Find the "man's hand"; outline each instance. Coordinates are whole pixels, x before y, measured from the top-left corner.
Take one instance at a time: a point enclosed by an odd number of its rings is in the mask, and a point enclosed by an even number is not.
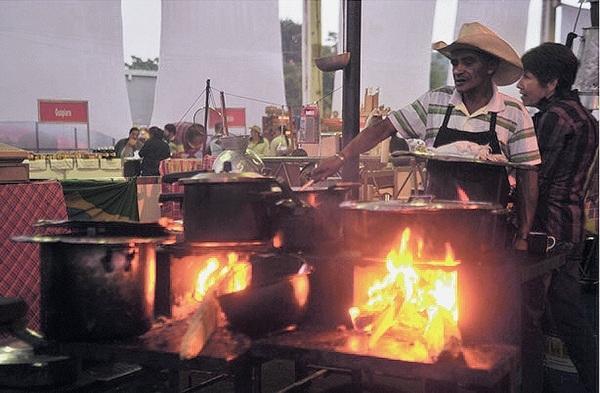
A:
[[[330,157],[321,160],[317,167],[313,170],[311,174],[311,178],[317,182],[321,181],[334,174],[343,166],[343,161],[338,155]]]

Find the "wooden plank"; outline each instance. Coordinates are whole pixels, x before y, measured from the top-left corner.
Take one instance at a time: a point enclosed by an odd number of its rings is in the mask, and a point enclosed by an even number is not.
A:
[[[118,361],[135,363],[143,366],[174,369],[194,369],[210,371],[220,371],[230,366],[244,356],[248,352],[251,342],[246,336],[232,333],[224,328],[217,329],[198,357],[188,360],[180,359],[179,352],[182,339],[188,327],[189,320],[179,321],[157,324],[147,333],[137,338],[104,342],[57,343],[59,349],[62,353],[87,359],[103,361]]]

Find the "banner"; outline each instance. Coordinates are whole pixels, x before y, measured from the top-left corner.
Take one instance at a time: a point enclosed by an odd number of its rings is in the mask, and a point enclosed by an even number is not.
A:
[[[227,118],[227,123],[228,127],[246,127],[246,108],[226,108],[225,111]],[[221,113],[221,109],[216,110],[210,110],[209,115],[208,127],[213,129],[217,122],[223,123]]]
[[[52,123],[88,123],[88,101],[71,101],[49,100],[38,100],[38,116],[39,122]]]

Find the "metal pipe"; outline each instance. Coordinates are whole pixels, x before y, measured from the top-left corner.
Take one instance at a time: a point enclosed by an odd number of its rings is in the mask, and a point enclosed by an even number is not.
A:
[[[206,91],[205,106],[204,121],[203,125],[204,125],[205,132],[208,132],[207,124],[208,120],[209,105],[210,87],[210,79],[207,79],[206,84]]]
[[[361,0],[346,0],[346,52],[350,52],[351,55],[349,63],[343,72],[343,86],[342,109],[343,124],[342,141],[342,146],[346,146],[359,133],[360,97],[360,76],[361,54]],[[344,181],[350,181],[355,182],[359,180],[359,157],[348,157],[342,171],[342,177]]]
[[[221,106],[222,110],[221,115],[222,113],[222,121],[223,125],[224,135],[228,136],[229,134],[227,119],[226,111],[225,98],[224,93],[222,90],[220,93]]]

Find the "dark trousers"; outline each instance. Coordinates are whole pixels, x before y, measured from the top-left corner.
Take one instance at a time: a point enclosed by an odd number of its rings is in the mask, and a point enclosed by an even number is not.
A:
[[[523,385],[522,392],[527,393],[543,392],[543,375],[544,339],[542,325],[544,314],[553,322],[559,336],[566,346],[570,357],[578,371],[579,378],[589,392],[598,392],[598,347],[593,330],[584,312],[581,297],[581,286],[579,282],[579,268],[582,256],[582,245],[574,247],[568,256],[566,265],[542,277],[525,284],[523,296],[523,325],[522,348]]]

